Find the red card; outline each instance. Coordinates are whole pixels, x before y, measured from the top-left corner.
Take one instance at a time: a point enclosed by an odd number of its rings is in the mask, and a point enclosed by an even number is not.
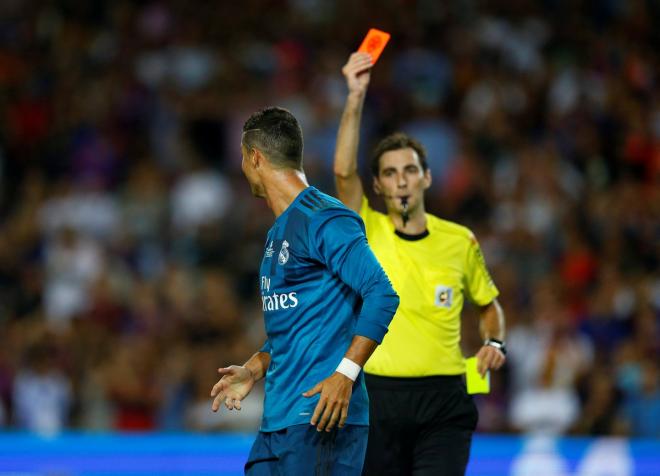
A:
[[[390,34],[374,28],[371,28],[368,32],[366,36],[358,50],[360,52],[364,52],[369,53],[372,57],[372,64],[375,64],[384,49],[390,38]]]

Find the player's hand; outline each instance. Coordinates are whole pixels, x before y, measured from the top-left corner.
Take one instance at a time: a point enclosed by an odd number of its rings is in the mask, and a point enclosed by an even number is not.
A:
[[[491,345],[483,345],[476,355],[477,361],[477,369],[483,379],[488,369],[492,369],[497,370],[502,367],[506,360],[506,357],[502,351]]]
[[[370,80],[370,70],[372,66],[371,55],[361,52],[356,52],[350,55],[348,62],[342,67],[342,72],[347,82],[349,93],[365,94]]]
[[[310,421],[311,425],[316,425],[318,431],[331,431],[337,424],[339,428],[343,428],[348,415],[348,409],[352,393],[353,381],[341,373],[335,372],[329,377],[319,383],[302,395],[308,398],[320,393],[321,395]]]
[[[217,412],[223,402],[228,410],[241,410],[241,400],[247,396],[251,390],[255,382],[254,378],[250,370],[245,367],[233,365],[226,368],[219,368],[218,372],[222,377],[212,388],[210,396],[215,397],[212,404],[212,411]]]

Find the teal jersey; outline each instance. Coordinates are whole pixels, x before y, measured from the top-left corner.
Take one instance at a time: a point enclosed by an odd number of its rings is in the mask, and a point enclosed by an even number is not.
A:
[[[264,411],[261,430],[267,432],[309,422],[320,395],[306,398],[301,394],[332,374],[338,366],[355,335],[365,336],[380,343],[398,306],[398,297],[367,243],[363,223],[358,215],[333,198],[310,186],[300,193],[292,203],[277,219],[268,233],[260,270],[260,289],[267,339],[262,351],[271,353],[271,362],[266,375]],[[362,372],[354,384],[347,424],[368,425],[368,400]]]

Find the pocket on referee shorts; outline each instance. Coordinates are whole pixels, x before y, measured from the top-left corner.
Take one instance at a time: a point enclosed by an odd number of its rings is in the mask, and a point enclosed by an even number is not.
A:
[[[468,394],[463,384],[460,387],[455,390],[453,397],[455,400],[454,411],[452,412],[451,419],[453,425],[466,430],[473,431],[476,429],[478,421],[478,411],[472,396]]]
[[[475,403],[472,395],[469,395],[463,388],[463,394],[466,401],[466,405],[469,407],[467,420],[469,420],[468,427],[471,431],[475,431],[478,423],[479,416],[477,407]]]

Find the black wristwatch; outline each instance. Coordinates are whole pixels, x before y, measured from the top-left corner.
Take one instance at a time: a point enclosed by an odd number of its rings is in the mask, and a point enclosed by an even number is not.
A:
[[[497,339],[492,338],[488,338],[484,343],[484,345],[486,345],[494,347],[498,349],[506,356],[507,352],[506,346],[504,342]]]

